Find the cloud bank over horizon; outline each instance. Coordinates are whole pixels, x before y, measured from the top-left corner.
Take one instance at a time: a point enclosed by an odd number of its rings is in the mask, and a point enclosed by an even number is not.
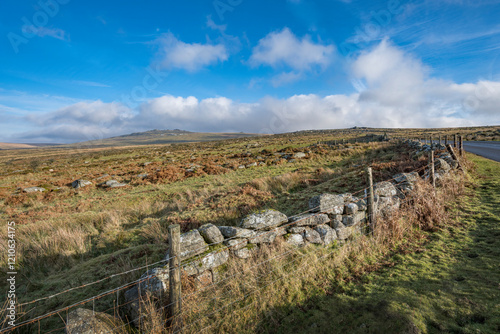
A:
[[[341,128],[356,126],[379,127],[444,127],[500,124],[500,114],[497,109],[500,104],[500,82],[481,80],[474,83],[459,83],[432,77],[432,69],[424,64],[420,59],[396,46],[387,38],[373,47],[360,53],[349,65],[348,73],[355,87],[352,94],[336,94],[321,96],[314,94],[297,94],[283,99],[267,96],[252,103],[242,103],[226,97],[218,97],[199,99],[193,96],[180,96],[166,95],[141,102],[138,107],[132,108],[119,102],[104,103],[100,100],[79,102],[50,112],[29,114],[23,118],[33,125],[34,131],[19,134],[14,140],[31,142],[72,142],[101,139],[112,136],[153,129],[180,129],[203,132],[227,132],[278,133],[310,129]],[[334,46],[314,45],[308,37],[300,40],[285,29],[280,32],[273,33],[261,40],[250,60],[256,64],[274,66],[281,62],[296,70],[303,70],[313,65],[323,65],[331,63],[327,56],[332,56]],[[188,70],[197,70],[202,64],[225,59],[225,54],[212,45],[186,45],[170,35],[168,43],[173,44],[173,51],[167,54],[165,61],[171,66],[183,66]],[[195,65],[187,65],[179,54],[185,50],[189,54],[208,53],[196,61]],[[306,50],[299,53],[298,60],[302,60],[302,67],[293,56],[285,53],[291,43]],[[317,52],[316,56],[308,56],[311,50]]]

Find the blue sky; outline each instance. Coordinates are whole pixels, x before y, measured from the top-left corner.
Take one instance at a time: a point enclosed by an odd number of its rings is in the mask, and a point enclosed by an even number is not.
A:
[[[152,1],[7,0],[0,5],[0,141],[19,142],[75,142],[146,130],[179,128],[195,131],[236,131],[273,133],[305,129],[340,128],[355,126],[398,127],[426,127],[500,124],[500,1],[397,1],[222,0]]]

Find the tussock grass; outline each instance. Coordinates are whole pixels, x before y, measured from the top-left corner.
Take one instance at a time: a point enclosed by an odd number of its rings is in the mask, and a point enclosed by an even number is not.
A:
[[[264,247],[255,252],[251,259],[244,261],[232,259],[218,275],[221,282],[195,290],[192,285],[185,286],[183,292],[183,321],[186,333],[196,333],[202,330],[213,333],[256,333],[323,332],[327,333],[346,332],[364,332],[363,328],[370,328],[369,332],[392,333],[411,332],[419,333],[421,324],[408,317],[406,312],[389,307],[382,299],[375,305],[367,305],[364,311],[377,313],[376,308],[389,310],[374,326],[372,316],[364,317],[368,323],[358,329],[359,321],[355,321],[352,325],[339,319],[331,319],[345,314],[350,309],[349,300],[352,300],[352,307],[358,308],[363,297],[362,285],[368,275],[397,265],[397,257],[422,251],[434,236],[433,232],[439,231],[455,225],[450,208],[456,201],[457,196],[463,196],[466,192],[464,175],[451,175],[442,182],[444,186],[435,190],[423,181],[418,183],[414,195],[391,217],[379,221],[373,235],[357,235],[348,243],[342,246],[337,243],[329,247],[310,246],[300,249],[293,249],[283,241],[269,247]],[[360,287],[358,294],[348,297],[332,297],[344,299],[339,305],[332,305],[329,298],[351,290],[353,286]],[[321,323],[311,323],[310,318],[317,316],[313,312],[322,312]],[[318,300],[323,304],[329,305],[329,310],[314,304]],[[342,326],[343,330],[330,325],[329,321]],[[171,333],[165,327],[159,333]],[[354,308],[351,312],[364,312]],[[352,320],[352,315],[346,318]]]

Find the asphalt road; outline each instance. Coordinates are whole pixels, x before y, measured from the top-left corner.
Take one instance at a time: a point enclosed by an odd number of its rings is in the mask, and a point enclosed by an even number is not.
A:
[[[464,150],[471,153],[482,156],[486,158],[500,162],[500,141],[464,141],[463,144]]]

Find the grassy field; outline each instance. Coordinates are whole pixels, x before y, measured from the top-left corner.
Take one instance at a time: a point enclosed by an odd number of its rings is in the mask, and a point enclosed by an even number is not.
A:
[[[155,145],[80,149],[42,148],[30,150],[10,150],[0,152],[0,218],[5,221],[15,220],[17,228],[16,232],[19,272],[17,292],[21,302],[43,297],[62,290],[163,259],[166,250],[167,226],[179,222],[184,232],[208,222],[218,225],[234,225],[246,214],[264,208],[274,208],[291,215],[304,210],[310,197],[323,192],[339,193],[358,190],[365,186],[364,167],[373,166],[375,181],[384,180],[397,173],[415,170],[426,163],[426,158],[415,159],[401,146],[393,142],[363,142],[363,138],[375,139],[386,134],[383,130],[352,129],[333,131],[311,131],[273,136],[243,138],[211,142],[169,145]],[[280,325],[294,329],[294,313],[315,312],[306,299],[320,291],[342,291],[356,286],[346,273],[334,274],[352,283],[336,287],[316,286],[286,299],[288,306],[279,305],[279,301],[266,301],[263,305],[269,306],[265,315],[257,318],[268,319],[266,314],[291,315],[279,321]],[[84,298],[135,279],[144,272],[140,270],[39,303],[35,312],[39,314],[69,305]],[[125,182],[128,186],[118,189],[104,189],[95,185],[110,179]],[[90,186],[76,190],[70,186],[77,178],[94,182]],[[1,270],[5,272],[6,236],[1,235]],[[113,301],[104,299],[96,302],[96,309],[103,310],[113,307]],[[46,192],[25,194],[22,189],[32,186],[45,187]],[[367,262],[372,266],[386,254],[383,250]],[[289,288],[303,287],[311,278],[294,282]],[[255,331],[275,331],[264,322]],[[296,152],[306,152],[306,158],[291,159]],[[359,138],[356,143],[343,143],[343,139]],[[336,145],[320,145],[316,143],[336,141]],[[323,325],[319,319],[312,328]],[[57,319],[46,326],[56,326]],[[0,282],[0,288],[5,289],[5,282]],[[400,323],[407,324],[406,317]]]
[[[365,186],[364,168],[368,163],[373,166],[376,180],[382,180],[398,172],[414,170],[426,162],[425,158],[418,160],[411,159],[405,149],[389,142],[352,143],[333,146],[317,145],[317,141],[342,140],[340,136],[315,132],[304,134],[245,138],[222,141],[165,146],[161,145],[92,149],[71,151],[54,148],[42,148],[35,150],[1,151],[0,158],[3,173],[0,177],[0,216],[3,221],[15,220],[18,261],[20,275],[17,290],[20,302],[31,300],[65,289],[163,259],[166,251],[167,227],[173,223],[180,223],[184,232],[208,222],[218,225],[235,225],[245,214],[267,207],[281,210],[290,215],[306,208],[309,197],[327,191],[336,192],[355,191]],[[110,287],[117,286],[138,278],[143,272],[141,270],[37,304],[36,314],[66,306]],[[103,189],[96,184],[111,179],[127,183],[126,187],[115,189]],[[2,271],[5,271],[7,236],[1,235],[2,255],[0,259]],[[90,180],[92,185],[76,190],[71,187],[71,182],[78,179]],[[34,185],[48,190],[42,193],[26,193],[21,190]],[[109,308],[109,301],[103,300],[97,303],[101,309]],[[306,153],[305,158],[289,159],[296,152]],[[145,178],[139,177],[140,173],[149,175]]]
[[[449,206],[452,221],[444,223],[438,231],[425,236],[425,240],[416,239],[401,251],[383,259],[377,270],[330,283],[325,294],[321,294],[296,304],[282,306],[272,311],[283,316],[276,328],[262,323],[263,332],[297,333],[500,333],[500,164],[470,154],[469,158],[478,166],[475,178],[467,187],[466,196]]]

